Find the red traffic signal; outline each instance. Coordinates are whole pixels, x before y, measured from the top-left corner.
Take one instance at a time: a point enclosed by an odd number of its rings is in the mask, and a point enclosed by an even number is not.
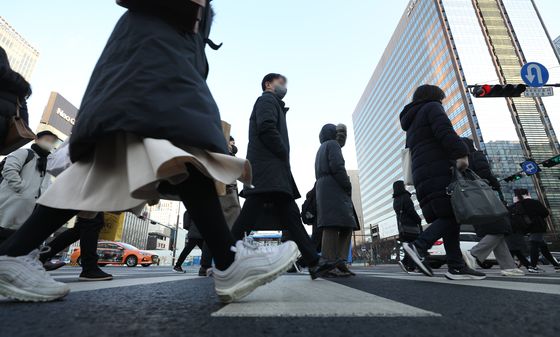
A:
[[[492,85],[485,84],[483,85],[477,85],[473,87],[472,92],[473,95],[478,98],[487,97],[520,97],[522,93],[526,90],[526,86],[524,84],[520,84]]]

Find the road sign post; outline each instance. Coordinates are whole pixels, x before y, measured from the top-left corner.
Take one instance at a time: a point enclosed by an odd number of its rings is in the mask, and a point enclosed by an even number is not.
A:
[[[549,77],[549,73],[546,67],[539,63],[535,62],[529,62],[524,65],[521,69],[520,75],[524,82],[530,87],[541,87],[545,85],[548,81]]]

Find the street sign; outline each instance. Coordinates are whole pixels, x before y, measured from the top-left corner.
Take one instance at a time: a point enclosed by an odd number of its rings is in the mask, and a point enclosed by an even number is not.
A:
[[[554,95],[553,88],[554,87],[529,87],[528,89],[527,87],[523,94],[524,97],[543,97],[552,96]]]
[[[549,73],[545,66],[539,63],[535,62],[530,62],[523,65],[520,73],[521,77],[526,84],[531,87],[541,87],[546,84],[549,78]]]
[[[526,160],[526,161],[520,164],[523,171],[528,175],[533,175],[541,171],[538,164],[535,161],[531,160]]]
[[[364,246],[362,246],[361,249],[362,252],[366,252],[366,247]]]

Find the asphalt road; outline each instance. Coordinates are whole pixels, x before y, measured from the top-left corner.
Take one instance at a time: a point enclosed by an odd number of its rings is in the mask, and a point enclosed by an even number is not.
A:
[[[500,277],[497,269],[490,270],[488,279],[481,281],[447,281],[440,273],[433,278],[406,275],[395,266],[380,266],[367,269],[355,268],[359,276],[347,279],[311,281],[306,274],[286,275],[274,282],[257,290],[242,302],[224,306],[219,303],[213,291],[211,279],[197,277],[193,268],[186,274],[171,273],[169,267],[130,268],[122,267],[110,267],[104,268],[115,276],[114,281],[98,282],[79,282],[77,278],[80,268],[66,267],[52,273],[55,278],[71,285],[72,293],[60,301],[40,304],[16,303],[0,298],[0,337],[34,336],[80,337],[127,336],[137,337],[158,336],[282,336],[323,337],[340,336],[458,336],[558,336],[560,332],[560,274],[547,267],[547,273],[514,278]]]

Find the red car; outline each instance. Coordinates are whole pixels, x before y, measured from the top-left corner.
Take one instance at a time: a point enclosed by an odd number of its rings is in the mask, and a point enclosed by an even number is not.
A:
[[[157,255],[141,250],[127,243],[107,241],[100,241],[98,244],[97,253],[99,257],[98,262],[99,265],[115,264],[123,264],[129,267],[134,267],[139,264],[144,267],[148,267],[152,264],[158,264],[159,260]],[[70,257],[70,262],[73,263],[81,264],[80,248],[75,248]]]

